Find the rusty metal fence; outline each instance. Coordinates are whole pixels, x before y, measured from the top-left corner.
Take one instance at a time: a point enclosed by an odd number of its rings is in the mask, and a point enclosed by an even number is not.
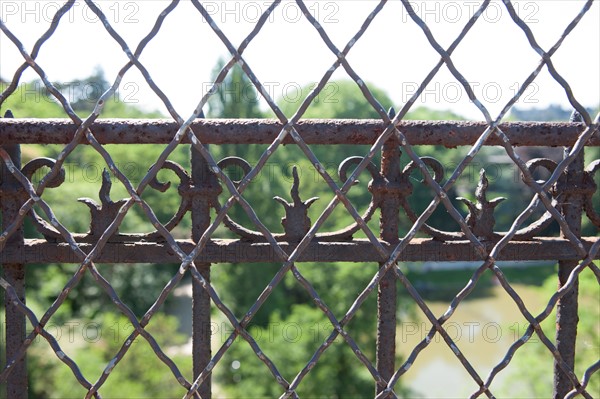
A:
[[[35,338],[41,336],[87,391],[86,397],[100,397],[103,385],[136,340],[146,340],[172,373],[174,383],[186,388],[186,397],[211,398],[211,373],[237,338],[247,342],[281,388],[281,397],[297,397],[296,389],[339,335],[372,376],[376,398],[397,397],[394,387],[438,333],[479,387],[471,397],[494,397],[492,382],[510,363],[513,356],[535,333],[554,358],[555,398],[592,397],[585,387],[600,367],[600,360],[590,364],[582,375],[576,375],[574,365],[578,307],[578,275],[587,267],[600,282],[600,270],[593,260],[600,258],[600,238],[580,236],[582,220],[586,215],[597,230],[600,218],[594,207],[594,175],[600,168],[600,160],[584,165],[584,148],[600,146],[599,116],[590,115],[574,96],[570,87],[552,63],[552,56],[594,3],[588,0],[554,45],[544,50],[509,0],[502,3],[541,60],[499,114],[492,117],[450,57],[491,2],[484,0],[449,48],[443,48],[407,0],[401,2],[441,58],[411,98],[398,112],[385,110],[345,58],[387,3],[378,1],[358,31],[342,50],[336,47],[324,29],[301,0],[295,2],[337,59],[289,120],[253,72],[242,54],[282,1],[273,1],[251,32],[238,47],[231,42],[199,0],[191,1],[232,55],[215,79],[214,89],[202,97],[194,113],[186,119],[177,113],[139,58],[179,2],[173,0],[158,17],[153,28],[135,49],[129,47],[94,1],[84,0],[129,58],[87,119],[79,118],[69,102],[51,82],[35,58],[76,0],[71,0],[58,10],[49,29],[29,51],[0,19],[0,29],[25,59],[0,97],[0,105],[15,91],[25,69],[32,68],[71,119],[57,121],[13,118],[8,113],[0,122],[0,154],[2,158],[0,255],[4,273],[0,280],[6,299],[6,362],[1,369],[0,380],[11,398],[27,398],[26,353]],[[91,275],[133,325],[134,330],[96,381],[88,380],[45,327],[86,273]],[[331,333],[292,380],[286,380],[246,328],[286,274],[292,274],[331,323]],[[530,325],[487,376],[481,376],[443,326],[489,269]],[[301,200],[295,172],[291,203],[279,198],[286,210],[285,233],[276,235],[266,228],[242,194],[282,143],[299,147],[335,195],[320,216],[312,224],[306,214],[312,201]],[[102,202],[87,234],[73,234],[62,224],[44,198],[45,189],[62,184],[64,162],[77,146],[90,145],[102,156],[111,172],[128,191],[129,197],[116,203],[109,200],[107,178],[100,193]],[[484,146],[501,146],[522,174],[522,181],[536,193],[506,233],[494,231],[494,209],[499,200],[486,198],[487,181],[483,173],[476,190],[477,204],[463,199],[470,212],[465,218],[447,193]],[[186,273],[193,277],[193,380],[187,379],[146,328]],[[309,261],[377,262],[381,266],[342,318],[337,318],[295,264]],[[99,263],[180,263],[179,270],[166,285],[152,307],[138,320],[95,265]],[[399,267],[397,261],[444,261],[477,260],[481,263],[443,315],[435,315]],[[444,64],[480,110],[485,122],[412,122],[403,120],[423,90]],[[211,284],[210,264],[229,262],[258,262],[277,260],[282,266],[243,317],[237,318]],[[199,120],[208,99],[237,63],[276,115],[279,120]],[[509,123],[502,120],[544,67],[561,86],[576,112],[572,121],[563,123]],[[305,111],[340,66],[348,73],[380,116],[380,120],[302,120]],[[131,68],[137,68],[169,111],[173,120],[99,120],[105,103]],[[531,313],[497,264],[498,260],[555,260],[559,262],[559,287],[540,314]],[[26,304],[25,265],[38,261],[42,252],[46,262],[71,262],[79,265],[50,308],[39,319]],[[402,285],[433,326],[402,364],[396,364],[396,294]],[[136,186],[117,166],[104,144],[163,144],[162,154]],[[181,206],[172,220],[163,225],[141,195],[147,188],[160,186],[156,177],[161,169],[171,169],[180,177]],[[361,350],[345,328],[371,294],[378,298],[377,348],[375,365]],[[309,145],[369,144],[370,148],[364,156],[351,158],[340,164],[340,186],[310,149]],[[420,145],[469,146],[469,152],[445,181],[438,160],[416,154]],[[240,158],[214,159],[208,144],[269,144],[254,167]],[[213,305],[233,325],[233,333],[214,354],[205,329],[209,324]],[[157,231],[149,234],[122,234],[116,231],[133,205],[140,206]],[[421,214],[412,210],[408,202],[413,190],[409,175],[419,170],[435,197]],[[370,173],[371,204],[362,216],[346,196],[362,171]],[[541,158],[525,162],[514,149],[518,146],[561,146],[566,149],[560,163]],[[64,144],[57,159],[37,159],[21,166],[20,147],[29,144]],[[324,233],[319,231],[335,208],[342,205],[355,222],[342,231]],[[461,230],[443,231],[427,224],[428,219],[441,204]],[[191,171],[166,159],[178,146],[191,147]],[[190,213],[193,227],[188,240],[175,239],[171,231],[186,213]],[[255,229],[238,225],[227,213],[237,202],[247,214]],[[556,307],[558,318],[554,341],[540,325]],[[44,239],[25,238],[22,225],[29,218]],[[378,208],[381,214],[379,236],[366,225]],[[242,179],[234,182],[223,170],[232,165],[245,171]],[[404,237],[398,234],[401,212],[413,222]],[[223,225],[238,235],[238,239],[221,239],[214,234]],[[560,236],[544,236],[545,230],[553,220],[560,226]],[[43,166],[51,169],[34,185],[32,175]],[[535,169],[546,169],[550,176],[544,181],[534,179]],[[526,222],[538,207],[545,211],[536,222]],[[401,169],[401,154],[409,159],[407,167]],[[227,192],[227,202],[219,203],[218,195]],[[34,205],[44,213],[44,219],[35,212]],[[352,238],[360,230],[365,239]],[[253,254],[240,260],[239,253]],[[381,153],[381,165],[374,164]]]

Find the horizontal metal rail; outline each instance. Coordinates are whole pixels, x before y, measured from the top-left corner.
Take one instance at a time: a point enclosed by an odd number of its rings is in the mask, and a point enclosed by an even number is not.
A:
[[[233,239],[217,239],[209,241],[197,258],[197,262],[216,263],[234,263],[279,262],[278,255],[269,243],[254,243]],[[380,262],[384,259],[367,239],[355,239],[350,242],[311,242],[299,257],[298,262]],[[179,259],[167,243],[131,241],[132,242],[108,242],[96,261],[100,263],[180,263]],[[397,261],[474,261],[481,260],[469,240],[442,242],[428,238],[414,238],[399,256]],[[541,237],[530,241],[510,241],[500,254],[497,260],[506,261],[554,260],[566,260],[578,258],[577,250],[566,239]],[[8,247],[0,253],[0,262],[43,263],[59,262],[64,263],[81,263],[67,243],[54,243],[41,239],[27,239],[22,246]],[[191,252],[195,245],[192,240],[176,240],[177,244],[187,253]],[[581,241],[588,252],[595,241],[597,237],[582,237]],[[291,252],[297,244],[281,242],[280,247],[287,252]],[[94,243],[77,243],[86,254],[93,248]],[[486,248],[490,251],[496,243],[488,241]],[[392,248],[386,242],[380,242],[388,251]],[[600,259],[600,251],[595,258]]]
[[[204,144],[271,144],[284,127],[279,121],[267,119],[199,119],[191,124],[191,129]],[[347,144],[366,145],[375,143],[387,126],[380,120],[357,119],[338,120],[308,119],[299,121],[294,126],[306,144]],[[165,144],[171,142],[179,126],[173,120],[161,119],[131,120],[119,119],[101,119],[93,123],[90,129],[100,144]],[[450,147],[474,145],[489,124],[483,122],[452,121],[401,121],[396,125],[412,145],[438,145]],[[0,145],[15,144],[68,144],[73,138],[77,127],[70,119],[0,119]],[[509,138],[511,146],[572,146],[586,127],[584,123],[556,122],[511,122],[499,124],[499,128]],[[585,146],[600,146],[600,132],[594,132]],[[492,133],[483,145],[502,145],[502,139]],[[282,141],[286,144],[293,144],[294,140],[289,135]],[[189,143],[189,138],[184,136],[182,143]]]

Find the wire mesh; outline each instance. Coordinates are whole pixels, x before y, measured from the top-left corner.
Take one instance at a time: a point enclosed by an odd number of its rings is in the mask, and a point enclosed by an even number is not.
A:
[[[199,101],[193,113],[185,118],[176,111],[168,97],[157,85],[140,59],[146,47],[160,31],[163,23],[181,2],[173,1],[160,13],[151,30],[133,50],[93,0],[83,1],[130,60],[119,70],[111,86],[96,103],[92,113],[83,120],[75,113],[70,103],[50,80],[36,59],[42,48],[77,1],[66,2],[55,14],[50,26],[29,51],[1,19],[0,29],[25,59],[6,89],[0,95],[0,105],[15,92],[26,69],[33,69],[76,127],[74,136],[63,148],[47,173],[36,186],[23,172],[7,149],[0,147],[0,157],[25,196],[10,219],[6,219],[0,242],[0,252],[8,248],[34,206],[38,206],[75,256],[80,266],[39,320],[23,302],[12,285],[2,277],[0,283],[9,299],[29,322],[33,330],[8,360],[0,375],[2,383],[9,379],[15,364],[23,357],[36,337],[43,336],[59,359],[69,367],[73,375],[87,392],[86,397],[99,397],[102,387],[139,336],[147,341],[157,356],[170,370],[175,381],[188,391],[185,397],[201,397],[199,390],[238,336],[244,339],[281,388],[281,397],[297,397],[298,387],[338,336],[342,337],[372,378],[378,389],[377,398],[398,397],[394,387],[436,335],[440,335],[479,388],[471,397],[494,397],[490,386],[498,374],[508,366],[514,354],[536,333],[572,386],[566,397],[580,395],[591,398],[585,387],[599,367],[598,361],[588,368],[581,379],[539,325],[549,316],[559,301],[573,290],[579,274],[587,267],[600,279],[600,271],[594,263],[600,248],[599,239],[587,246],[554,203],[551,191],[598,131],[599,116],[593,118],[575,97],[569,85],[553,64],[552,57],[590,9],[594,1],[587,1],[548,52],[541,47],[525,21],[519,17],[512,2],[505,0],[503,4],[515,25],[521,29],[531,47],[540,57],[539,63],[495,118],[479,99],[467,79],[450,58],[492,2],[483,1],[449,47],[444,49],[408,0],[400,1],[412,20],[421,30],[440,58],[416,91],[397,113],[388,113],[349,62],[347,56],[386,6],[388,1],[377,2],[358,30],[341,50],[335,46],[325,29],[302,0],[295,1],[304,16],[336,58],[291,118],[287,118],[244,57],[245,50],[267,23],[270,15],[282,2],[273,0],[250,32],[236,48],[203,3],[197,0],[191,2],[232,56],[217,75],[212,87]],[[239,182],[229,178],[192,126],[203,115],[202,110],[235,65],[240,67],[278,119],[278,133],[259,158]],[[300,123],[307,109],[341,66],[359,88],[364,97],[381,118],[382,130],[348,177],[339,186],[303,138]],[[136,186],[119,167],[93,131],[107,101],[114,94],[131,67],[136,67],[177,124],[177,129],[153,165]],[[466,156],[442,185],[431,171],[428,162],[419,156],[401,126],[402,121],[443,65],[447,67],[487,122]],[[261,220],[243,194],[280,146],[291,139],[315,168],[333,194],[333,198],[295,246],[282,244]],[[529,166],[516,152],[501,122],[544,67],[561,87],[584,126],[576,141],[545,182],[536,182]],[[524,181],[535,193],[529,204],[514,221],[509,231],[491,246],[475,234],[472,227],[453,204],[448,193],[486,143],[496,138],[524,177]],[[366,238],[367,242],[379,257],[380,268],[343,316],[339,320],[296,265],[340,202]],[[347,196],[358,177],[384,149],[385,143],[395,141],[422,175],[425,183],[435,194],[435,198],[416,219],[407,233],[391,246],[378,238]],[[139,320],[96,267],[97,260],[134,205],[139,207],[180,263],[179,270],[164,287],[154,303]],[[281,267],[246,313],[238,319],[196,264],[235,204],[239,204],[275,255]],[[91,275],[117,308],[135,328],[95,382],[87,380],[73,360],[44,328],[85,274]],[[84,250],[81,242],[58,220],[43,194],[59,176],[67,158],[83,142],[89,144],[103,159],[111,172],[125,188],[129,196],[99,238]],[[167,162],[169,155],[185,141],[190,144],[229,196],[192,246],[185,249],[141,196]],[[396,263],[441,203],[460,228],[461,237],[468,242],[481,263],[462,290],[455,296],[446,312],[438,318]],[[189,381],[146,328],[187,272],[203,288],[215,306],[233,327],[233,332],[194,379]],[[549,300],[543,312],[535,316],[529,311],[496,262],[540,203],[559,226],[564,237],[579,259],[566,281]],[[330,334],[291,381],[285,379],[274,362],[266,355],[248,329],[251,321],[286,275],[291,273],[332,325]],[[469,296],[486,270],[491,270],[530,325],[486,378],[482,378],[444,327],[463,300]],[[345,328],[375,289],[389,275],[406,290],[433,327],[390,378],[384,378],[380,369],[372,363]]]

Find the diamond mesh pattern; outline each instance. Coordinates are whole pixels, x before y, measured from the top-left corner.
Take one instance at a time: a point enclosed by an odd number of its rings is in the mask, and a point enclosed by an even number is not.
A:
[[[490,0],[484,0],[447,50],[442,47],[408,0],[401,1],[412,20],[421,30],[441,58],[396,115],[389,115],[363,80],[348,62],[347,56],[385,7],[386,1],[378,2],[355,34],[341,50],[335,46],[324,28],[301,0],[296,1],[304,17],[317,32],[336,59],[290,119],[285,116],[243,56],[245,50],[268,21],[270,14],[283,2],[274,0],[262,15],[248,36],[236,47],[223,32],[211,14],[199,0],[192,0],[193,5],[232,55],[218,74],[211,90],[200,99],[194,112],[185,119],[180,115],[140,61],[140,56],[180,1],[173,1],[160,13],[152,29],[133,50],[111,25],[108,18],[92,0],[83,1],[103,24],[107,32],[119,45],[130,60],[119,71],[112,84],[95,105],[94,111],[85,119],[78,118],[69,102],[51,82],[36,59],[41,49],[76,2],[72,0],[66,2],[56,13],[50,26],[29,52],[1,19],[0,30],[18,49],[25,61],[16,71],[10,84],[0,96],[0,104],[15,91],[24,71],[29,68],[34,70],[77,128],[74,138],[63,148],[49,173],[35,186],[12,161],[10,154],[0,147],[0,155],[8,169],[27,195],[14,219],[6,224],[0,238],[0,251],[4,250],[9,240],[21,227],[28,212],[37,204],[68,245],[79,262],[79,267],[51,306],[40,319],[20,300],[14,287],[3,277],[0,282],[7,295],[34,329],[0,373],[0,381],[6,382],[16,361],[24,356],[33,339],[40,335],[47,341],[60,360],[70,368],[74,376],[87,391],[86,397],[96,397],[113,370],[127,354],[132,342],[140,336],[148,342],[160,360],[168,366],[177,382],[188,391],[185,397],[200,397],[198,390],[238,336],[245,340],[281,387],[283,397],[298,397],[296,389],[337,337],[341,336],[380,388],[376,398],[397,397],[394,387],[437,333],[441,336],[479,388],[471,397],[494,397],[490,387],[498,373],[508,366],[513,356],[535,333],[551,354],[574,388],[566,397],[580,394],[587,398],[592,397],[585,389],[590,378],[600,367],[600,361],[590,366],[580,380],[539,324],[549,316],[559,300],[571,291],[581,271],[589,267],[600,280],[600,270],[594,263],[600,249],[599,239],[588,250],[552,201],[551,189],[583,150],[587,142],[598,130],[599,116],[594,119],[575,98],[569,85],[555,67],[551,58],[592,6],[593,1],[587,1],[548,52],[539,45],[532,31],[518,15],[511,1],[502,1],[514,23],[522,30],[531,47],[540,57],[539,63],[495,119],[475,94],[472,87],[453,62],[451,56],[490,4]],[[207,147],[193,130],[192,123],[202,116],[202,109],[235,64],[240,66],[276,116],[283,127],[256,163],[240,182],[234,182],[223,172]],[[383,121],[384,129],[350,176],[339,187],[298,132],[298,123],[311,103],[320,93],[340,65],[358,86],[366,99]],[[248,185],[262,170],[271,157],[288,136],[299,147],[333,192],[334,197],[296,246],[287,251],[261,221],[243,194]],[[416,153],[399,124],[444,64],[462,86],[487,123],[476,142],[443,185],[437,182],[424,161]],[[115,94],[124,76],[133,67],[137,68],[153,91],[161,99],[179,129],[136,187],[119,168],[94,133],[94,123],[102,113],[106,101]],[[390,248],[377,238],[346,196],[357,178],[389,140],[398,140],[402,150],[415,164],[436,196],[397,245]],[[536,182],[527,164],[516,152],[499,124],[544,67],[562,87],[571,105],[582,117],[585,128],[567,154],[543,184]],[[282,266],[242,318],[238,319],[194,263],[202,253],[231,208],[237,202],[271,247]],[[341,202],[382,259],[380,268],[341,319],[337,319],[312,285],[295,265],[313,240],[323,224]],[[499,136],[506,153],[523,174],[525,183],[536,193],[529,204],[515,220],[510,229],[490,250],[473,231],[447,194],[490,137]],[[189,253],[185,251],[142,198],[142,193],[155,178],[169,156],[185,139],[189,141],[230,195]],[[138,320],[94,264],[133,206],[138,205],[180,261],[180,271],[168,282],[150,309]],[[109,169],[130,195],[110,225],[87,253],[68,229],[57,219],[49,205],[42,197],[45,190],[59,174],[67,158],[83,140],[101,155]],[[44,328],[86,272],[90,274],[135,328],[95,382],[86,379],[73,359],[66,355],[57,341]],[[455,296],[446,312],[438,318],[395,263],[441,202],[483,262],[463,289]],[[534,317],[496,263],[502,251],[511,241],[519,229],[540,203],[558,223],[564,236],[582,259],[572,271],[567,282],[550,298],[543,312]],[[145,328],[187,272],[201,285],[217,308],[235,329],[195,380],[189,382]],[[247,329],[252,319],[289,271],[331,323],[331,333],[292,380],[286,380]],[[387,381],[344,328],[387,274],[391,274],[403,286],[434,327]],[[490,269],[530,324],[525,334],[511,346],[502,361],[483,379],[444,328],[460,304],[473,290],[483,273]]]

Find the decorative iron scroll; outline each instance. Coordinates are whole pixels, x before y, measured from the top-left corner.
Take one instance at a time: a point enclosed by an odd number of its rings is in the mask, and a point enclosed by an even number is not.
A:
[[[33,223],[37,230],[39,232],[48,240],[53,241],[60,239],[61,235],[52,225],[48,223],[36,213],[35,209],[32,208],[28,216]],[[44,167],[52,168],[56,163],[54,159],[43,157],[34,159],[27,163],[22,169],[22,173],[31,181],[34,174],[39,170]],[[65,172],[64,168],[61,168],[57,176],[48,183],[47,187],[52,188],[58,187],[65,181]],[[24,189],[19,194],[26,198],[28,198],[27,194]]]
[[[371,196],[369,204],[362,216],[365,223],[371,220],[385,195],[394,195],[399,198],[401,207],[411,222],[415,223],[419,215],[412,209],[408,200],[414,191],[411,175],[418,167],[412,160],[402,171],[400,181],[394,184],[386,180],[374,163],[370,162],[365,168],[372,177],[367,186]],[[474,234],[481,240],[498,240],[507,233],[494,231],[496,207],[506,198],[502,197],[487,200],[489,184],[485,169],[481,169],[479,181],[475,191],[475,202],[463,197],[455,198],[466,205],[468,212],[465,221]],[[293,182],[290,193],[292,202],[277,196],[272,199],[285,207],[285,217],[281,220],[285,233],[273,233],[274,238],[278,241],[296,242],[302,239],[311,227],[308,209],[319,197],[301,201],[297,168],[293,166]],[[584,173],[583,185],[568,184],[565,172],[549,190],[554,208],[561,212],[563,204],[569,201],[569,196],[580,195],[584,196],[584,209],[590,221],[600,229],[600,216],[593,207],[593,196],[598,189],[593,177],[600,168],[600,159],[589,164]],[[115,202],[110,199],[111,182],[109,171],[103,170],[102,183],[99,193],[100,204],[89,198],[80,198],[79,201],[87,205],[91,214],[90,230],[86,235],[76,234],[77,241],[86,242],[98,239],[118,213],[126,201],[122,199]],[[195,189],[191,176],[182,166],[175,162],[166,160],[160,168],[174,173],[179,180],[177,188],[181,201],[177,210],[170,220],[164,225],[167,231],[172,231],[181,221],[187,212],[191,211],[193,195],[207,195],[211,206],[219,213],[222,209],[218,196],[223,189],[207,190]],[[526,227],[519,229],[514,235],[514,240],[529,240],[541,234],[555,220],[547,210],[543,215]],[[242,240],[253,242],[265,242],[263,233],[245,227],[226,214],[222,223]],[[37,230],[49,241],[55,242],[62,239],[60,233],[31,208],[28,216]],[[318,233],[314,239],[318,241],[349,241],[361,227],[355,222],[339,231]],[[457,232],[440,230],[425,223],[421,228],[422,232],[439,241],[463,240],[467,238],[461,230]],[[50,158],[36,158],[22,167],[22,174],[31,180],[34,174],[44,167],[52,168],[57,161]],[[219,168],[238,167],[243,173],[242,180],[253,167],[245,160],[238,157],[228,157],[218,162]],[[156,231],[148,234],[125,234],[115,233],[112,241],[146,240],[161,241],[161,235]],[[557,167],[557,162],[544,158],[528,161],[527,166],[531,174],[541,168],[552,174]],[[444,172],[442,164],[433,157],[421,157],[421,161],[433,171],[433,179],[438,183],[442,183]],[[362,162],[363,158],[356,156],[345,159],[338,168],[338,175],[341,181],[347,181],[350,169]],[[163,193],[171,186],[171,181],[161,182],[155,176],[148,185]],[[65,172],[62,168],[60,173],[47,185],[51,188],[59,187],[65,181]],[[28,197],[23,190],[24,199]],[[233,181],[236,186],[240,181]],[[543,180],[536,183],[543,184]]]

